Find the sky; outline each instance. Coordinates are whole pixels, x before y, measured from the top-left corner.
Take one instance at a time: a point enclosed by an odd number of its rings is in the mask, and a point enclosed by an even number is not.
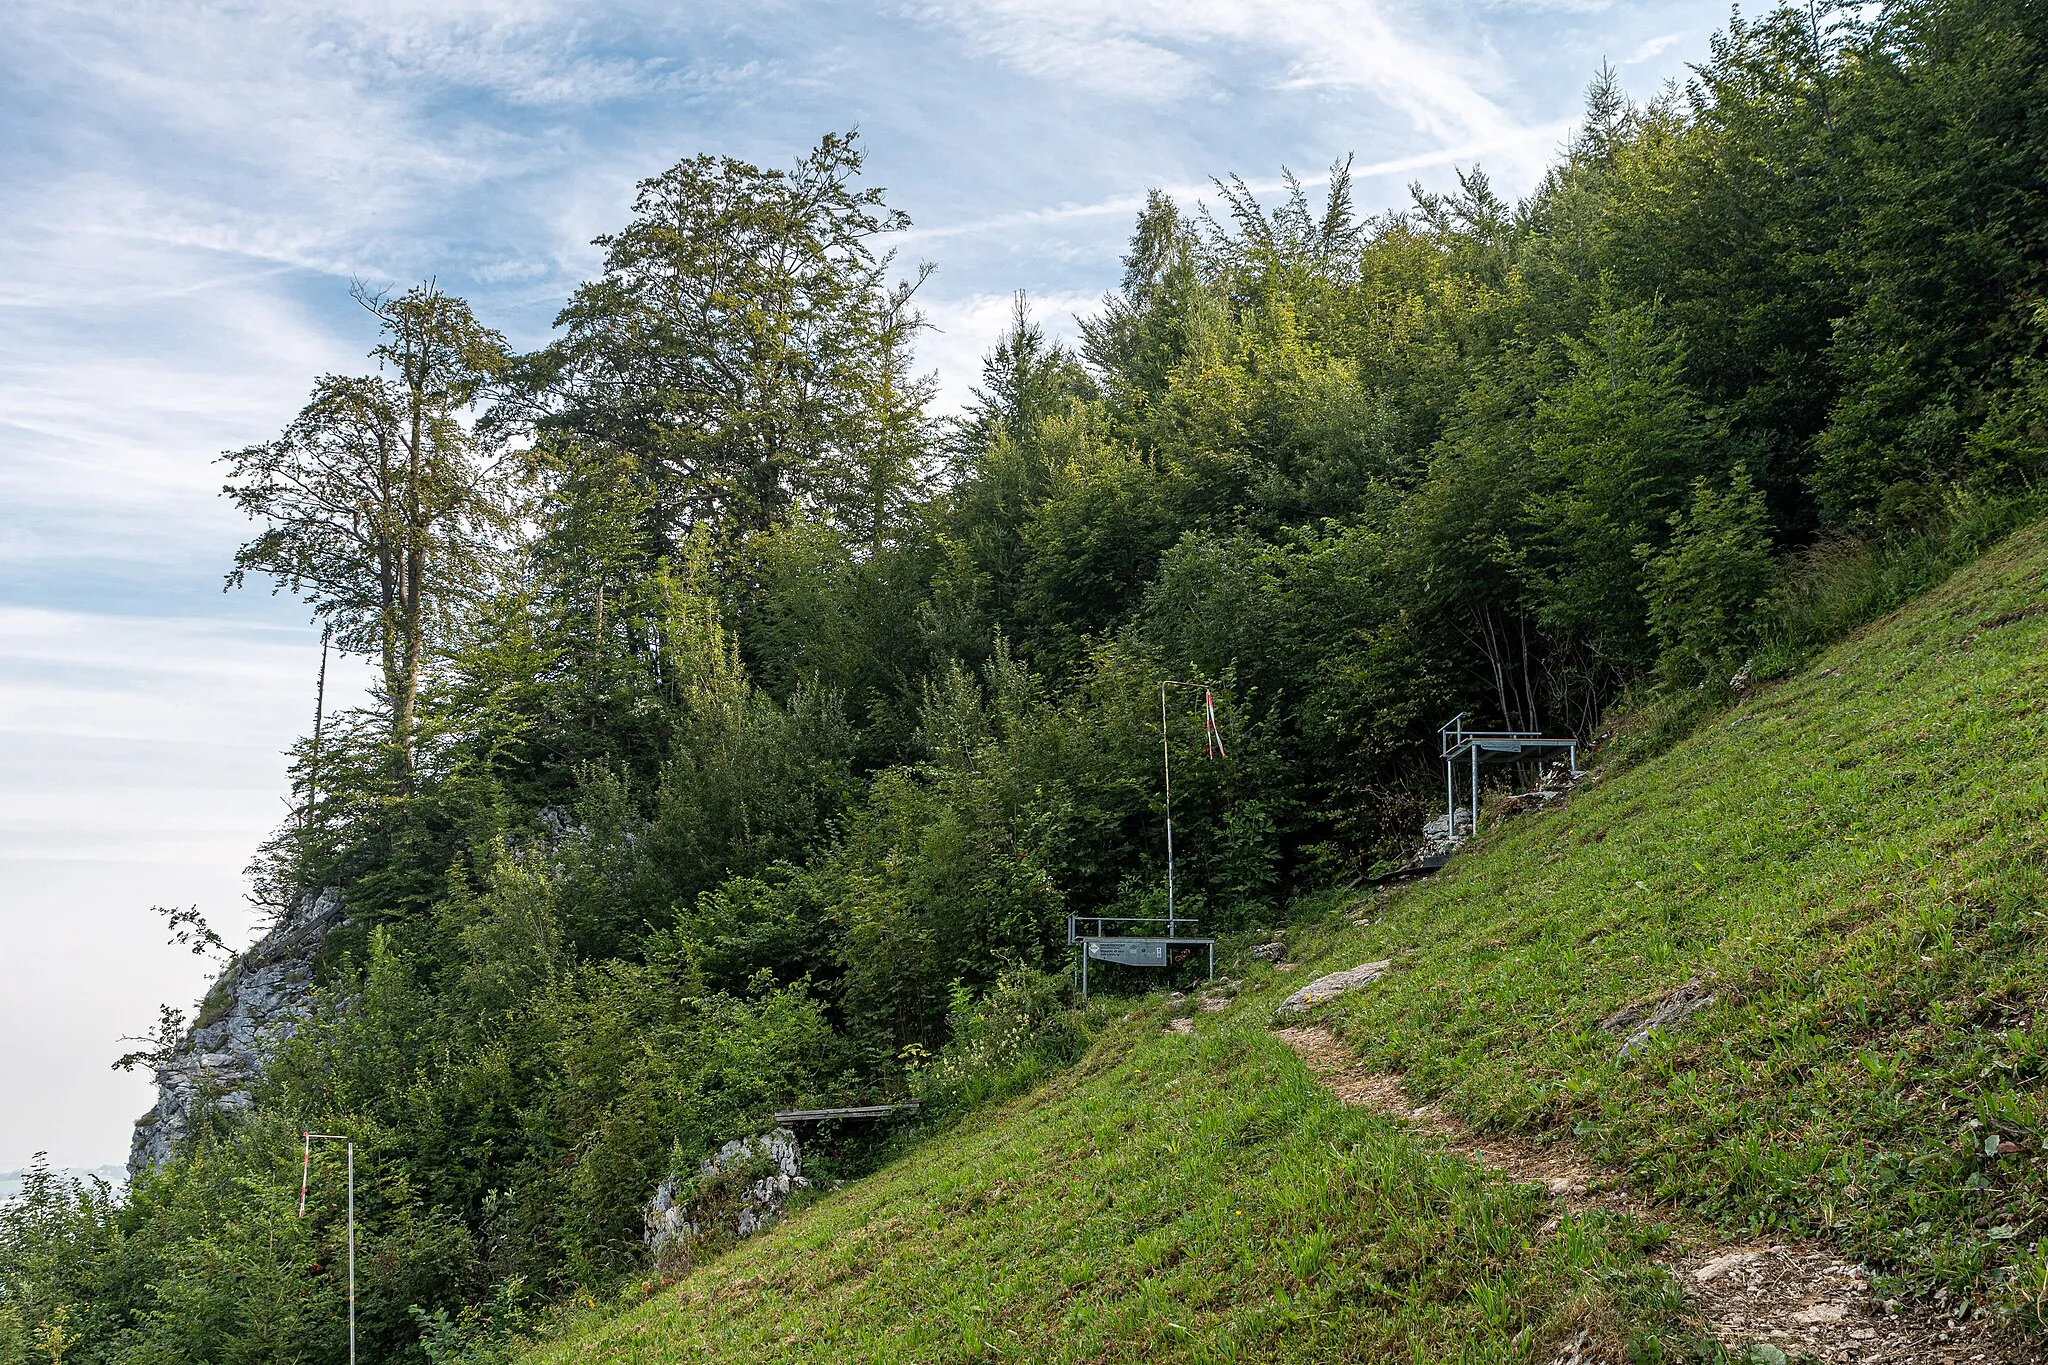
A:
[[[1231,172],[1268,191],[1286,166],[1307,179],[1354,153],[1362,209],[1399,207],[1411,180],[1447,187],[1455,167],[1481,165],[1508,194],[1527,193],[1568,135],[1590,76],[1605,59],[1639,98],[1686,74],[1726,11],[1667,0],[1035,0],[621,4],[589,0],[294,0],[293,4],[16,0],[0,32],[0,573],[0,1171],[45,1150],[56,1166],[90,1167],[125,1160],[131,1122],[154,1100],[146,1075],[109,1069],[165,1002],[188,1009],[217,965],[169,944],[154,906],[195,905],[237,947],[258,929],[241,871],[284,811],[284,748],[311,724],[319,645],[301,606],[257,587],[224,594],[221,577],[248,528],[219,497],[218,454],[276,435],[320,373],[361,371],[375,327],[348,298],[350,280],[399,287],[432,276],[522,348],[542,344],[567,293],[599,267],[593,238],[626,222],[635,182],[699,151],[788,166],[828,130],[860,130],[870,177],[915,223],[896,243],[903,263],[938,266],[920,296],[931,323],[919,356],[957,407],[1022,288],[1049,329],[1066,335],[1114,282],[1135,212],[1150,187],[1194,203]],[[360,663],[341,661],[329,686],[344,701],[362,686]]]

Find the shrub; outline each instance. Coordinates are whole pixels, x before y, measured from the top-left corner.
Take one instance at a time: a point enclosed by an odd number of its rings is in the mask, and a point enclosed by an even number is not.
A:
[[[954,984],[948,1021],[950,1037],[935,1059],[913,1070],[912,1089],[930,1117],[941,1120],[1021,1092],[1044,1075],[1077,1059],[1087,1043],[1086,1031],[1070,1006],[1070,985],[1064,977],[1035,971],[1020,964],[1004,969],[986,995],[978,1002],[965,986]]]
[[[1763,611],[1777,584],[1779,570],[1771,548],[1764,502],[1744,470],[1736,468],[1724,493],[1703,480],[1695,482],[1688,507],[1671,518],[1672,537],[1662,551],[1639,547],[1651,631],[1660,646],[1660,667],[1669,682],[1689,684],[1726,676],[1754,642]]]

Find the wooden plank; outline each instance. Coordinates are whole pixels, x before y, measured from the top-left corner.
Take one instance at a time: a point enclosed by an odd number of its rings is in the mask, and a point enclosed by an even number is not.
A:
[[[915,1113],[921,1109],[919,1102],[911,1101],[905,1103],[812,1110],[777,1111],[772,1116],[778,1123],[815,1122],[837,1119],[872,1119],[888,1117],[898,1112]]]

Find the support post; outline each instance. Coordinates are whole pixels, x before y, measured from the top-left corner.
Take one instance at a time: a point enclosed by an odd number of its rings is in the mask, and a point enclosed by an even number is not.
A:
[[[1479,830],[1479,789],[1478,766],[1478,746],[1475,742],[1470,749],[1471,763],[1471,835],[1475,840]]]
[[[357,1357],[356,1332],[356,1288],[355,1265],[356,1237],[354,1198],[353,1140],[343,1135],[305,1132],[301,1133],[306,1147],[302,1165],[302,1186],[299,1215],[305,1217],[310,1171],[310,1143],[315,1140],[338,1140],[346,1142],[347,1200],[347,1261],[349,1356],[350,1365],[355,1365]]]

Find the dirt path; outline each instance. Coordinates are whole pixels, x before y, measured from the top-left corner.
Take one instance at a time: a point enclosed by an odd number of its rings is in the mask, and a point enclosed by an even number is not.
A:
[[[1664,1264],[1679,1281],[1708,1333],[1725,1348],[1767,1343],[1797,1362],[1803,1354],[1831,1365],[1966,1365],[2044,1365],[2048,1352],[1995,1337],[1980,1320],[1959,1325],[1927,1305],[1889,1310],[1870,1293],[1867,1271],[1818,1244],[1786,1242],[1719,1243],[1697,1237],[1674,1245]],[[1509,1136],[1479,1135],[1434,1106],[1415,1106],[1398,1077],[1366,1071],[1335,1036],[1318,1026],[1276,1030],[1341,1101],[1393,1116],[1441,1139],[1448,1149],[1516,1181],[1544,1186],[1560,1208],[1546,1229],[1554,1228],[1563,1214],[1595,1209],[1614,1210],[1672,1222],[1674,1209],[1659,1209],[1631,1192],[1621,1175],[1561,1143],[1544,1146]],[[1593,1365],[1606,1359],[1583,1337],[1557,1355],[1555,1365]]]

